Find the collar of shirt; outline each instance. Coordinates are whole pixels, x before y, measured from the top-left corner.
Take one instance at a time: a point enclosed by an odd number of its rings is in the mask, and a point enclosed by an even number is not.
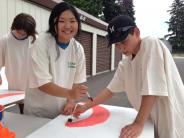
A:
[[[65,49],[69,46],[69,43],[57,43],[60,48]]]

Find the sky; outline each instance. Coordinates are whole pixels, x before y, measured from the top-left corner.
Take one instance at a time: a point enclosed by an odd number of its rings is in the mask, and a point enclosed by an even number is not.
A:
[[[135,16],[137,25],[139,28],[141,32],[141,37],[150,36],[158,37],[159,38],[163,38],[164,36],[164,35],[168,34],[168,25],[164,22],[169,21],[170,17],[170,13],[166,11],[170,10],[170,6],[172,5],[173,0],[134,0],[133,3],[134,1]]]

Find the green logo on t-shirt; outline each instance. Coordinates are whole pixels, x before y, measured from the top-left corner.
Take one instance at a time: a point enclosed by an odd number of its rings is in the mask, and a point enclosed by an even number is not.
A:
[[[76,68],[76,63],[72,62],[68,62],[68,68]]]

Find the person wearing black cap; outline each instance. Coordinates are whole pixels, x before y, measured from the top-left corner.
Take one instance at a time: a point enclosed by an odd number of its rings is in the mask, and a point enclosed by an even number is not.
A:
[[[88,101],[83,105],[78,106],[73,116],[79,116],[83,112],[92,107],[103,102],[108,99],[112,97],[114,93],[125,91],[131,104],[138,112],[138,113],[133,123],[122,127],[119,138],[135,138],[141,135],[144,125],[145,121],[149,118],[153,121],[155,128],[155,137],[164,138],[179,138],[184,137],[184,131],[182,130],[184,127],[184,86],[174,61],[170,52],[166,46],[159,39],[151,37],[146,37],[141,39],[139,30],[134,21],[128,16],[121,15],[114,18],[109,24],[108,29],[107,28],[108,33],[107,37],[109,41],[109,46],[115,43],[115,47],[121,52],[127,56],[127,57],[120,61],[119,65],[113,78],[107,87],[99,93],[99,95],[93,99],[93,102]]]
[[[86,86],[79,84],[86,81],[86,64],[84,51],[82,46],[79,42],[74,39],[75,35],[79,32],[80,28],[80,20],[79,15],[76,10],[73,6],[65,2],[61,2],[54,7],[51,12],[49,20],[49,28],[47,33],[40,34],[38,39],[36,40],[32,50],[31,55],[32,71],[30,75],[29,88],[26,93],[25,100],[25,108],[24,113],[30,115],[48,118],[53,118],[57,116],[61,113],[66,115],[71,114],[75,106],[74,100],[79,99],[86,95],[87,90]]]

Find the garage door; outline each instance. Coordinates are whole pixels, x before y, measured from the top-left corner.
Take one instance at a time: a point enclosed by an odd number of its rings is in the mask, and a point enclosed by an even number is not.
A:
[[[97,73],[102,72],[108,70],[110,70],[111,64],[111,48],[107,48],[108,43],[105,37],[101,36],[98,35],[97,38],[97,67],[96,69]]]
[[[79,36],[76,37],[77,40],[83,45],[86,58],[86,67],[87,75],[91,75],[92,73],[92,33],[87,32],[83,31],[81,31],[79,35]]]

